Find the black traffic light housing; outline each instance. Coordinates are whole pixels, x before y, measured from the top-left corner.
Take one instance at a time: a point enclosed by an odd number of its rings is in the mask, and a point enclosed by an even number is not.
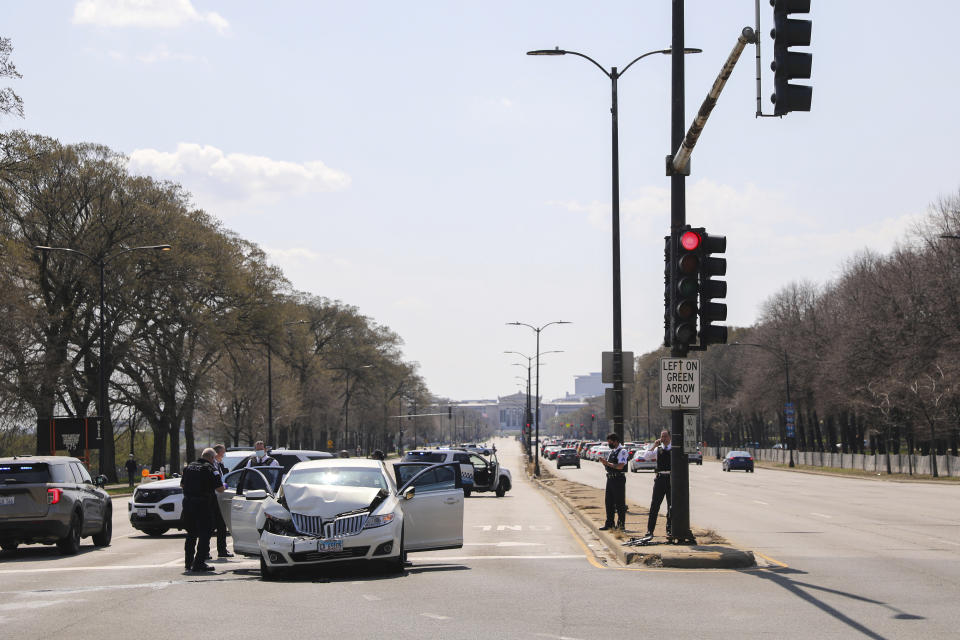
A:
[[[726,259],[713,255],[726,253],[726,237],[717,235],[710,235],[703,229],[695,229],[701,236],[699,265],[700,271],[700,295],[699,308],[700,324],[699,335],[700,339],[699,348],[704,349],[710,344],[725,344],[727,340],[727,327],[713,323],[727,320],[727,305],[722,302],[713,302],[727,297],[727,282],[716,278],[726,274]]]
[[[774,115],[781,116],[793,111],[810,111],[812,98],[812,86],[792,84],[788,81],[795,79],[807,79],[811,78],[812,54],[790,51],[789,47],[810,45],[812,22],[808,20],[790,18],[790,14],[810,12],[810,0],[769,0],[774,9],[774,27],[771,31],[771,36],[774,40],[774,59],[770,67],[775,73],[775,93],[770,97],[775,106]]]
[[[699,293],[700,253],[701,235],[687,224],[673,233],[670,240],[672,258],[670,263],[671,275],[669,288],[670,334],[670,346],[677,346],[687,348],[696,341],[697,333],[698,301]]]

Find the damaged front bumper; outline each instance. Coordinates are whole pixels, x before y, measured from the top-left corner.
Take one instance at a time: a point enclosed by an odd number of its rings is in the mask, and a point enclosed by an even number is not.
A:
[[[365,530],[355,535],[341,538],[326,539],[312,536],[292,536],[262,531],[259,543],[263,558],[269,566],[278,568],[300,566],[350,560],[383,560],[398,554],[400,542],[398,533],[394,526]]]

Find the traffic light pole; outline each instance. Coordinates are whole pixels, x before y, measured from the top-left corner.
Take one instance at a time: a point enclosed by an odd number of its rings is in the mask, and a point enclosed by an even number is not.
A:
[[[688,463],[683,441],[683,411],[674,409],[671,413],[671,505],[672,537],[683,542],[693,541],[689,515],[689,486]],[[671,151],[680,149],[684,136],[685,117],[684,112],[684,0],[672,0],[672,42],[671,46],[672,68],[671,129]],[[672,171],[670,176],[671,184],[671,236],[675,235],[686,223],[685,196],[685,174],[679,171]],[[687,357],[687,346],[677,340],[671,332],[671,357]],[[671,243],[671,262],[674,262],[675,243]],[[671,283],[671,291],[675,290],[675,283]],[[676,293],[671,293],[671,299]]]

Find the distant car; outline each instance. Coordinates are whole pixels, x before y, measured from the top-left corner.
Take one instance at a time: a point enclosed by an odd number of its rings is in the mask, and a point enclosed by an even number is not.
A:
[[[693,464],[702,465],[703,461],[702,451],[698,448],[697,450],[688,452],[688,463]]]
[[[94,545],[100,547],[109,545],[112,537],[112,500],[103,487],[107,477],[100,475],[94,480],[78,458],[62,456],[16,456],[0,458],[0,550],[14,552],[19,544],[56,544],[61,554],[72,555],[78,552],[82,538],[90,536]]]
[[[137,486],[132,499],[128,504],[128,514],[131,526],[153,537],[161,536],[171,529],[183,530],[185,526],[181,519],[183,494],[180,485],[180,478],[171,478]],[[332,454],[324,451],[276,449],[268,454],[278,462],[283,473],[287,472],[297,463],[306,461],[333,458]],[[253,450],[227,451],[224,457],[224,465],[231,471],[236,471],[246,458],[253,454]]]
[[[722,462],[722,470],[726,472],[736,469],[741,469],[747,472],[754,472],[754,460],[750,453],[743,451],[730,451],[725,457]]]
[[[592,450],[591,455],[591,460],[598,461],[602,457],[607,457],[611,449],[606,443],[598,445]]]
[[[556,456],[557,468],[559,469],[564,466],[576,466],[579,470],[580,466],[580,459],[577,455],[575,448],[566,448],[560,450]]]
[[[637,452],[629,463],[630,472],[637,472],[645,470],[656,471],[656,459],[652,457],[648,460],[647,456],[652,455],[651,450],[653,449],[652,445],[638,451]]]
[[[548,460],[555,460],[561,448],[559,445],[552,445],[545,448],[545,453]]]

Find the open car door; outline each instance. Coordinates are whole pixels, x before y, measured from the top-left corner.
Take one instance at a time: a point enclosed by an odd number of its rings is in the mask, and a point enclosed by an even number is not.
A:
[[[260,533],[257,527],[257,519],[267,496],[275,496],[283,473],[282,467],[267,467],[265,468],[247,468],[242,471],[236,490],[229,503],[230,518],[229,523],[234,550],[241,553],[252,555],[260,555],[259,541]]]
[[[231,523],[232,499],[236,495],[247,468],[240,468],[228,473],[224,477],[225,491],[217,493],[218,506],[228,529],[232,530]],[[283,473],[281,467],[271,466],[255,467],[269,484],[274,495],[279,489]],[[264,488],[263,482],[254,482],[252,476],[250,482],[250,488]]]
[[[414,496],[408,500],[401,498],[400,504],[403,511],[404,547],[407,552],[459,548],[463,547],[463,523],[464,499],[460,469],[458,462],[437,464],[413,462],[394,464],[394,472],[401,497],[410,488],[414,488]]]

